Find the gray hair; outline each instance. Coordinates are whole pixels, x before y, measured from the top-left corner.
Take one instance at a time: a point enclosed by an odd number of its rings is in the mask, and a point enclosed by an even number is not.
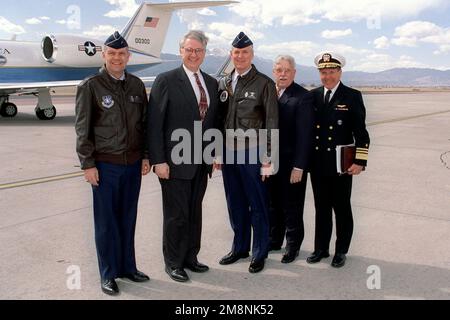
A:
[[[296,63],[294,57],[293,57],[289,55],[278,55],[274,61],[274,67],[278,64],[283,60],[288,61],[290,65],[293,69],[296,69]]]
[[[186,40],[191,39],[199,41],[201,43],[205,49],[209,40],[208,38],[203,31],[195,30],[191,30],[186,34],[184,35],[179,44],[180,45],[180,49],[183,48],[186,41]]]

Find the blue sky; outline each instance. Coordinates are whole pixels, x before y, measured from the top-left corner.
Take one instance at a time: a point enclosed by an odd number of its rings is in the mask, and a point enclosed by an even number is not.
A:
[[[178,40],[189,28],[203,29],[210,38],[209,49],[219,52],[227,52],[234,37],[241,29],[249,34],[255,44],[256,55],[266,58],[274,58],[277,54],[286,53],[293,55],[299,64],[313,66],[314,55],[324,50],[331,50],[342,53],[347,59],[346,70],[354,70],[374,72],[396,67],[426,67],[446,70],[450,70],[450,0],[285,0],[281,1],[267,0],[241,0],[239,4],[227,7],[218,7],[196,11],[184,11],[174,15],[163,51],[167,53],[177,53]],[[141,0],[48,0],[41,1],[29,0],[20,0],[20,8],[14,0],[2,0],[2,10],[0,14],[0,39],[9,39],[15,33],[18,40],[40,41],[44,34],[72,33],[103,39],[115,29],[121,30]],[[73,18],[77,16],[81,17],[79,26]]]

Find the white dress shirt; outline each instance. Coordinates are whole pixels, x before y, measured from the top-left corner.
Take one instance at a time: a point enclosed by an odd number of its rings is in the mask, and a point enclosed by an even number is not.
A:
[[[195,73],[185,67],[184,63],[183,66],[185,72],[189,79],[193,89],[198,102],[199,103],[200,103],[201,93],[194,74]],[[197,73],[203,88],[204,88],[206,95],[208,106],[210,105],[210,98],[204,79],[199,69],[196,73]]]
[[[330,97],[330,102],[335,93],[341,82],[339,81],[337,85],[333,88],[330,90],[332,91]],[[329,88],[328,90],[325,86],[324,89],[324,100],[325,102],[325,98],[327,91],[328,93]]]
[[[238,76],[240,76],[242,77],[248,74],[252,68],[251,66],[248,70],[241,74],[239,74],[236,70],[233,72],[232,79],[232,86],[233,92],[234,94],[235,90],[238,80]]]

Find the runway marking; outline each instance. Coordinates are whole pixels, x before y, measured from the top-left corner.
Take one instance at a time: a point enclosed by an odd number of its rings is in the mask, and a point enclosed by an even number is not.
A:
[[[82,172],[74,172],[76,173],[71,173],[46,177],[39,178],[9,183],[4,184],[0,184],[0,190],[10,189],[39,184],[57,181],[74,178],[83,176],[85,174]]]
[[[408,120],[420,118],[429,116],[441,114],[448,113],[450,112],[450,110],[442,110],[444,111],[439,111],[430,113],[422,114],[413,116],[403,117],[393,119],[383,120],[372,122],[367,124],[367,126],[373,126],[388,123],[398,122]]]

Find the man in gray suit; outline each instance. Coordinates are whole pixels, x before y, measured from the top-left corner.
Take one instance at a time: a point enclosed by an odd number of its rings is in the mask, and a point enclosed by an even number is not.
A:
[[[173,70],[160,74],[156,79],[150,94],[148,113],[148,136],[150,161],[154,166],[154,170],[160,180],[163,203],[163,249],[166,271],[171,278],[176,281],[184,282],[190,280],[184,269],[184,267],[194,272],[207,272],[209,267],[197,261],[197,256],[200,251],[202,219],[202,202],[207,186],[208,173],[212,173],[212,165],[207,163],[202,159],[203,147],[195,149],[194,144],[203,146],[202,141],[194,141],[194,126],[200,126],[203,132],[209,129],[217,127],[216,118],[216,113],[218,105],[218,89],[216,80],[199,69],[205,57],[208,38],[200,31],[189,31],[180,42],[180,53],[183,61],[183,65]],[[172,141],[173,132],[181,129],[188,132],[191,138],[191,151],[183,150],[191,155],[190,159],[180,162],[173,159],[172,154],[180,141]]]

